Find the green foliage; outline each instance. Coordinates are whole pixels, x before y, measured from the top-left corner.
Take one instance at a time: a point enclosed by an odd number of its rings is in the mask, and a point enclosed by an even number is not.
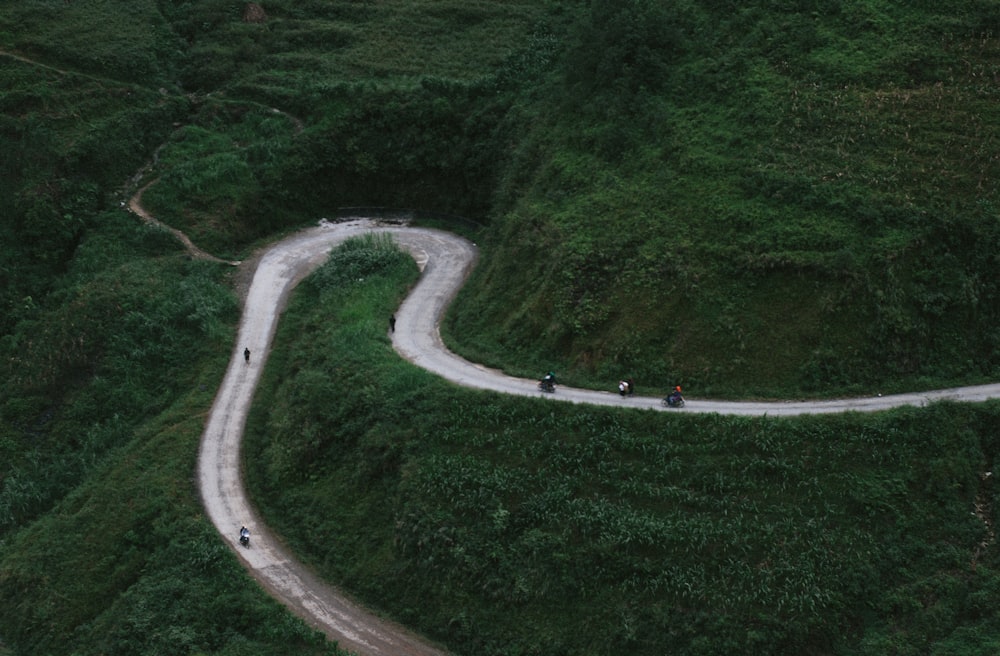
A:
[[[201,426],[200,415],[211,401],[212,394],[201,391],[182,399],[161,418],[128,438],[106,464],[78,479],[78,487],[41,519],[6,538],[0,546],[0,634],[21,654],[227,654],[249,652],[269,654],[339,654],[321,635],[293,620],[253,582],[202,517],[191,479]]]
[[[988,10],[976,2],[958,3],[946,18],[930,7],[753,2],[747,3],[679,3],[667,8],[642,3],[594,4],[574,30],[579,47],[565,58],[567,95],[517,103],[506,125],[516,126],[517,144],[499,178],[489,253],[462,294],[446,331],[453,348],[472,358],[520,373],[535,371],[542,359],[553,361],[569,382],[604,388],[623,375],[633,375],[648,389],[664,389],[682,380],[707,395],[776,396],[827,391],[913,389],[997,376],[993,258],[986,253],[997,223],[994,149],[980,147],[997,140],[994,93],[981,83],[997,73],[1000,53]],[[655,55],[641,26],[670,22],[680,41],[660,41],[671,52]],[[584,52],[606,26],[616,45]]]
[[[497,176],[497,153],[503,134],[496,125],[503,117],[503,102],[488,99],[482,88],[438,78],[424,78],[417,89],[399,90],[344,85],[331,90],[326,102],[346,107],[329,113],[317,128],[306,131],[292,154],[291,164],[274,183],[273,193],[290,204],[311,206],[318,213],[323,207],[378,206],[430,209],[478,217],[487,210],[492,180]]]
[[[363,282],[366,277],[381,274],[386,268],[396,265],[406,257],[387,233],[370,233],[363,236],[349,239],[332,252],[326,263],[311,276],[310,283],[322,290],[338,289],[357,282]]]
[[[670,66],[682,57],[687,47],[683,34],[685,23],[681,15],[681,3],[664,3],[646,0],[593,0],[589,7],[589,16],[581,21],[574,49],[570,52],[566,67],[570,83],[581,86],[583,97],[596,96],[608,102],[624,94],[627,99],[640,90],[653,91],[658,90],[668,77]]]
[[[138,0],[130,2],[126,10],[116,0],[90,0],[86,3],[58,2],[51,0],[25,0],[17,3],[7,3],[0,15],[0,31],[14,35],[8,42],[14,49],[32,53],[56,65],[61,64],[107,78],[152,84],[168,79],[180,44],[175,36],[166,28],[155,0]]]
[[[0,255],[0,307],[0,333],[7,333],[23,314],[23,309],[41,299],[49,289],[52,277],[64,271],[84,238],[91,218],[103,208],[122,181],[143,163],[144,149],[161,138],[166,131],[162,123],[172,121],[183,104],[125,84],[94,80],[78,74],[56,72],[4,57],[0,61],[0,80],[7,91],[0,100],[0,134],[4,155],[0,160],[0,175],[5,202],[0,210],[0,238],[4,246]]]
[[[14,331],[0,340],[4,358],[0,403],[0,633],[17,654],[177,654],[288,653],[337,654],[321,635],[304,627],[253,583],[203,518],[192,479],[203,418],[218,386],[237,316],[235,298],[221,283],[224,268],[176,257],[177,242],[116,209],[89,225],[64,275],[52,283],[54,291],[25,309]]]
[[[172,28],[190,43],[181,75],[185,87],[207,90],[231,83],[256,96],[277,93],[294,104],[285,108],[295,111],[316,111],[309,103],[335,80],[368,79],[379,82],[413,79],[428,75],[467,81],[486,75],[509,56],[543,14],[545,4],[532,0],[502,3],[426,0],[383,5],[356,3],[304,2],[297,0],[274,0],[264,5],[269,19],[262,25],[250,25],[240,22],[243,4],[217,0],[211,2],[183,3],[165,8]]]
[[[204,350],[204,345],[228,341],[237,310],[231,296],[212,282],[208,266],[177,262],[158,265],[130,263],[102,268],[101,273],[80,275],[48,300],[53,309],[38,308],[31,318],[22,321],[14,333],[4,338],[4,401],[0,414],[11,451],[0,476],[0,529],[9,530],[46,510],[117,447],[129,439],[134,426],[164,410],[191,379],[184,371]],[[94,235],[81,249],[103,251],[105,242]]]
[[[172,238],[113,208],[141,182],[153,213],[217,254],[234,258],[271,235],[349,204],[452,210],[491,222],[481,262],[445,330],[451,342],[478,361],[531,375],[547,367],[596,388],[629,374],[647,391],[681,382],[701,394],[780,395],[934,386],[998,375],[996,91],[1000,13],[989,0],[830,3],[798,0],[561,3],[434,0],[390,4],[271,0],[265,24],[242,23],[242,1],[141,2],[24,0],[0,8],[0,47],[36,60],[31,64],[0,53],[0,272],[0,636],[18,653],[329,653],[247,581],[201,520],[189,482],[200,425],[231,337],[236,309],[218,266],[185,261]],[[989,538],[996,492],[983,472],[996,470],[997,410],[938,407],[874,418],[842,417],[785,422],[671,417],[549,406],[455,389],[398,361],[385,339],[385,320],[416,272],[384,243],[349,245],[301,294],[325,314],[295,312],[278,343],[306,340],[276,355],[249,465],[273,520],[317,567],[393,614],[469,653],[984,653],[995,648],[996,551]]]
[[[163,174],[143,193],[143,204],[164,223],[182,230],[196,243],[218,256],[236,259],[246,246],[289,224],[299,224],[300,216],[278,206],[265,186],[283,170],[297,128],[297,118],[250,103],[220,103],[206,104],[192,119],[192,124],[175,130],[159,152],[157,169]]]
[[[267,517],[322,573],[463,653],[658,654],[748,653],[875,653],[891,639],[899,650],[935,644],[949,650],[995,634],[985,607],[963,601],[969,593],[988,600],[996,580],[994,549],[976,547],[989,539],[989,525],[969,511],[991,494],[987,472],[996,462],[997,405],[972,410],[946,404],[876,416],[817,417],[789,420],[683,416],[630,412],[509,398],[452,387],[398,360],[386,345],[382,321],[413,274],[397,269],[349,286],[307,285],[291,300],[261,394],[271,401],[254,407],[246,460],[256,499]],[[943,605],[932,629],[924,612],[930,585]],[[922,632],[889,631],[888,627],[925,626]],[[335,254],[330,261],[351,266],[352,258]]]

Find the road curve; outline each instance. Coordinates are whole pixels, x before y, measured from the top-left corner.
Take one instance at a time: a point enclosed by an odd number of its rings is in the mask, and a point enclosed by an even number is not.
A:
[[[277,243],[262,256],[249,289],[232,358],[209,415],[201,442],[198,467],[200,492],[208,517],[255,577],[277,599],[345,650],[368,656],[442,656],[447,652],[400,626],[375,615],[314,576],[308,569],[301,565],[259,518],[245,493],[241,475],[241,441],[253,394],[266,360],[279,315],[293,286],[323,262],[334,245],[348,238],[376,230],[411,236],[419,257],[425,248],[434,253],[437,240],[446,241],[442,233],[380,227],[367,220],[336,224],[323,224]],[[251,547],[243,548],[238,545],[238,532],[242,524],[251,529]],[[244,349],[250,349],[249,362],[244,358]]]
[[[396,331],[393,336],[393,346],[400,355],[419,366],[459,385],[511,394],[540,397],[577,403],[681,412],[712,413],[731,415],[782,416],[852,412],[875,412],[903,406],[922,406],[934,401],[947,400],[978,402],[1000,397],[1000,383],[913,393],[830,400],[795,401],[724,401],[687,399],[685,407],[679,410],[663,408],[661,397],[623,397],[615,392],[587,390],[559,386],[555,395],[539,392],[536,380],[519,379],[465,360],[447,350],[440,337],[439,325],[447,305],[462,284],[475,259],[474,246],[449,233],[436,233],[433,238],[425,235],[415,242],[414,234],[405,230],[395,232],[395,238],[413,253],[416,249],[428,262],[420,283],[406,299],[397,313]],[[442,267],[451,270],[442,274]]]
[[[438,326],[446,308],[473,266],[478,252],[472,243],[449,233],[435,230],[384,225],[364,219],[334,224],[324,222],[275,244],[262,257],[251,284],[231,361],[212,408],[202,438],[198,474],[202,497],[209,518],[256,578],[278,599],[344,649],[369,656],[438,656],[447,652],[400,626],[387,621],[366,610],[312,575],[262,523],[246,496],[241,479],[240,444],[253,394],[268,354],[278,318],[294,285],[324,261],[332,248],[347,238],[371,232],[387,232],[415,258],[422,269],[420,280],[398,310],[393,346],[402,357],[461,386],[562,401],[653,410],[768,416],[783,416],[820,413],[879,411],[902,406],[921,406],[935,400],[982,401],[1000,397],[1000,384],[937,390],[928,392],[836,400],[787,402],[733,402],[690,399],[682,410],[664,410],[658,397],[622,397],[615,393],[559,387],[555,394],[541,394],[534,380],[518,379],[459,358],[444,347]],[[252,531],[252,548],[246,549],[237,546],[237,530],[245,523]],[[250,349],[249,363],[244,358],[244,349]]]

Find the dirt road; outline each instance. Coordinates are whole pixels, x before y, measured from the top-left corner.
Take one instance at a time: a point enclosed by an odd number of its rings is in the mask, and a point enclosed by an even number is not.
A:
[[[261,258],[248,293],[239,333],[228,370],[213,405],[202,439],[198,472],[201,493],[208,516],[257,580],[298,615],[346,649],[366,656],[438,656],[446,653],[419,636],[368,611],[318,579],[294,559],[257,516],[245,494],[241,478],[240,445],[250,403],[273,338],[276,321],[293,286],[323,261],[333,246],[346,238],[374,230],[389,232],[415,256],[423,271],[420,282],[398,311],[393,343],[401,356],[460,385],[530,396],[542,396],[533,380],[516,379],[458,358],[443,347],[437,325],[449,301],[463,282],[477,255],[473,244],[445,232],[379,225],[371,221],[359,220],[346,223],[320,225],[276,244]],[[944,399],[972,401],[1000,398],[1000,384],[911,394],[817,402],[741,403],[689,399],[685,408],[677,411],[770,416],[853,411],[874,411]],[[559,387],[556,394],[543,396],[551,400],[662,410],[659,399],[642,397],[623,398],[613,393]],[[199,249],[180,231],[168,227],[195,257],[223,262]],[[129,201],[129,208],[146,221],[156,222],[141,206],[141,190]],[[70,73],[0,49],[0,54],[62,74]],[[242,524],[252,529],[251,548],[238,547],[238,531]],[[302,122],[274,108],[288,117],[300,131]]]
[[[346,649],[370,656],[427,656],[445,654],[443,650],[399,626],[379,618],[310,574],[260,521],[246,497],[241,478],[240,445],[250,403],[272,341],[278,317],[293,286],[324,261],[332,247],[347,238],[374,231],[389,233],[416,258],[422,270],[421,280],[397,312],[393,345],[403,358],[461,385],[560,401],[684,412],[779,416],[853,411],[868,412],[906,405],[920,406],[938,399],[977,401],[1000,397],[1000,384],[869,398],[799,402],[730,402],[690,399],[682,410],[665,410],[657,397],[622,397],[615,393],[559,387],[555,395],[538,392],[536,381],[514,378],[459,358],[445,349],[437,327],[444,311],[476,260],[476,248],[470,242],[445,232],[380,224],[361,219],[337,224],[324,223],[275,244],[261,258],[247,296],[238,337],[227,372],[212,409],[203,435],[199,463],[199,478],[204,505],[211,520],[253,574],[279,600]],[[245,523],[252,531],[252,548],[245,549],[237,545],[238,529]],[[244,349],[250,349],[249,360],[244,357]]]
[[[446,653],[403,628],[376,616],[323,582],[295,560],[258,517],[245,494],[241,476],[240,445],[249,407],[269,350],[278,317],[292,288],[308,273],[322,263],[334,244],[377,228],[372,222],[359,221],[325,225],[302,232],[273,246],[261,258],[247,295],[242,321],[228,370],[214,402],[202,439],[198,471],[201,494],[209,518],[254,575],[270,593],[345,649],[370,656],[437,656]],[[423,239],[430,247],[440,239],[435,232],[412,231],[413,241],[421,258]],[[238,546],[238,531],[243,524],[251,530],[251,548]],[[390,231],[411,235],[399,228]]]

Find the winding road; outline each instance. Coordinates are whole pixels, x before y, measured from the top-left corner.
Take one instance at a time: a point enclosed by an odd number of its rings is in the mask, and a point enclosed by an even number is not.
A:
[[[274,335],[277,320],[294,285],[323,262],[331,249],[343,240],[370,232],[387,232],[415,258],[423,271],[419,282],[397,312],[393,346],[402,357],[459,385],[558,401],[661,410],[660,398],[640,397],[623,398],[615,393],[559,387],[555,395],[541,395],[534,380],[517,379],[459,358],[445,348],[437,328],[445,309],[464,281],[477,256],[475,245],[448,232],[379,224],[366,218],[335,224],[325,222],[275,244],[261,257],[248,292],[237,340],[227,372],[212,407],[201,441],[198,469],[200,490],[208,517],[255,578],[277,599],[344,649],[367,656],[445,656],[446,650],[372,612],[317,578],[302,565],[260,519],[246,496],[241,477],[240,447],[247,414]],[[789,402],[734,402],[688,399],[685,409],[665,411],[768,416],[787,416],[813,413],[872,412],[903,406],[921,406],[936,400],[976,402],[1000,398],[1000,383],[918,393],[836,400]],[[195,257],[225,262],[196,248],[182,232],[166,226]],[[142,187],[128,203],[128,208],[149,223],[159,223],[141,208]],[[68,72],[1,49],[0,55],[63,74]],[[248,549],[237,545],[240,525],[251,527],[253,545]],[[302,122],[289,116],[298,131]],[[244,349],[250,349],[250,359],[244,360]]]
[[[254,391],[267,358],[277,321],[292,288],[325,260],[332,247],[348,238],[371,232],[387,232],[414,257],[422,271],[420,280],[398,310],[393,346],[402,357],[459,385],[560,401],[681,412],[782,416],[821,413],[878,411],[903,406],[919,406],[942,399],[975,402],[1000,397],[1000,384],[937,390],[928,392],[836,400],[789,402],[734,402],[689,399],[683,410],[665,410],[657,397],[622,397],[616,393],[560,387],[553,395],[539,393],[535,380],[519,379],[467,361],[446,350],[438,329],[443,313],[476,261],[476,245],[452,234],[436,230],[384,225],[363,218],[334,224],[325,222],[275,244],[261,257],[247,295],[237,341],[233,349],[231,361],[203,432],[199,462],[200,489],[208,516],[254,576],[279,600],[346,650],[370,656],[440,656],[447,652],[400,626],[381,618],[310,574],[266,527],[246,496],[241,479],[240,443]],[[243,523],[252,529],[252,548],[238,547],[237,533]],[[244,348],[251,351],[249,362],[244,359]]]

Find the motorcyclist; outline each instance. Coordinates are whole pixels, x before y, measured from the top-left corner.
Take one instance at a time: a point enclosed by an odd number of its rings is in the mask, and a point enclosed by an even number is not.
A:
[[[676,405],[684,400],[682,394],[681,386],[676,385],[670,395],[670,401],[671,405]]]
[[[540,382],[540,386],[543,390],[548,391],[554,391],[554,387],[556,383],[556,378],[554,372],[550,371],[542,378]]]
[[[247,546],[249,545],[250,533],[249,529],[245,526],[242,526],[239,533],[239,541],[242,545]]]

